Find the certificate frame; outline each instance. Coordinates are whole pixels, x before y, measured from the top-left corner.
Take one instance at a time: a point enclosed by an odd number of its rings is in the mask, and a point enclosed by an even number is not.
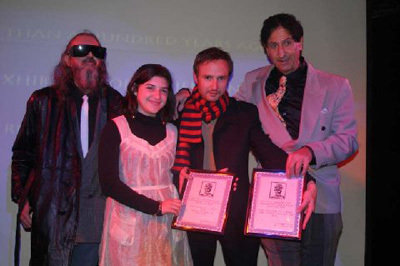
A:
[[[301,205],[304,188],[304,176],[287,178],[283,171],[278,171],[262,169],[254,169],[252,184],[250,190],[245,229],[245,234],[259,237],[301,240],[301,226],[303,218],[302,213],[297,213],[297,208]]]
[[[175,216],[172,223],[172,228],[188,231],[197,231],[218,234],[223,234],[228,216],[228,212],[230,205],[230,201],[234,175],[230,173],[190,169],[190,177],[187,182],[182,199],[181,208],[178,216]]]

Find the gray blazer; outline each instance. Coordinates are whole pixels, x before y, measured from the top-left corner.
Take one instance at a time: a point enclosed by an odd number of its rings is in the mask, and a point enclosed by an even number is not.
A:
[[[247,73],[244,80],[234,98],[255,104],[258,108],[260,118],[264,130],[270,137],[275,144],[289,153],[307,145],[313,150],[316,160],[316,164],[310,166],[309,172],[316,180],[318,193],[315,213],[341,213],[340,176],[337,164],[348,158],[358,150],[356,122],[354,116],[354,105],[351,87],[347,79],[318,70],[308,63],[307,78],[304,93],[298,139],[293,140],[284,126],[273,112],[267,102],[265,92],[265,83],[273,66],[271,65],[257,69]]]

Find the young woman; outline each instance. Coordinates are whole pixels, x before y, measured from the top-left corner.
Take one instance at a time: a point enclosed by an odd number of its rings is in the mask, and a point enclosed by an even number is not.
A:
[[[102,190],[107,197],[102,240],[100,247],[100,265],[192,265],[190,251],[185,232],[171,229],[173,214],[178,214],[180,207],[180,202],[177,191],[172,182],[172,174],[170,170],[174,162],[177,137],[177,130],[172,124],[168,123],[174,115],[175,99],[172,89],[172,80],[169,72],[165,67],[155,64],[148,64],[140,67],[133,76],[127,88],[124,106],[124,115],[115,118],[106,125],[102,133],[99,146],[99,173]]]

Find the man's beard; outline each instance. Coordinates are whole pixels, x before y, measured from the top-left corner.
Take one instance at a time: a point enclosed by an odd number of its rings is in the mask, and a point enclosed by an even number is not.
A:
[[[96,67],[94,59],[90,58],[88,58],[83,61],[83,66],[79,68],[72,69],[75,84],[85,93],[89,93],[97,89],[99,82],[99,67]]]

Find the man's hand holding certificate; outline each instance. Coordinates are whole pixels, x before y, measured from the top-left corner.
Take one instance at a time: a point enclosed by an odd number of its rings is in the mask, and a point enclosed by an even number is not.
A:
[[[302,201],[304,182],[304,177],[294,177],[288,178],[284,172],[270,172],[254,169],[252,189],[250,195],[247,218],[247,222],[245,230],[245,234],[266,237],[289,238],[300,239],[301,235],[301,224],[302,216],[299,210]]]

